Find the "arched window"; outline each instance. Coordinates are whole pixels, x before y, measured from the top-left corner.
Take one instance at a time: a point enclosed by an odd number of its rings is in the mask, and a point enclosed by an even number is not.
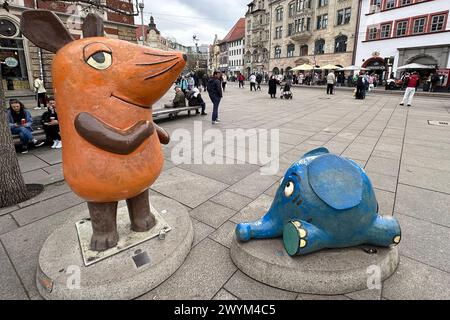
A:
[[[296,9],[296,4],[294,1],[290,3],[288,9],[289,7],[289,17],[293,17],[295,13]]]
[[[308,45],[304,44],[306,45],[302,45],[300,48],[300,56],[304,56],[308,55]]]
[[[278,75],[280,72],[278,68],[276,66],[274,69],[273,67],[272,74],[274,75]]]
[[[316,55],[320,54],[324,54],[325,52],[325,41],[324,39],[320,39],[315,41],[315,53]]]
[[[293,44],[288,44],[287,47],[287,57],[293,57],[295,52],[295,45]]]
[[[346,52],[347,50],[347,43],[348,37],[344,35],[339,35],[341,36],[336,37],[335,42],[335,48],[334,52],[337,53]]]
[[[280,46],[276,46],[275,49],[275,53],[274,58],[281,58],[281,48]]]

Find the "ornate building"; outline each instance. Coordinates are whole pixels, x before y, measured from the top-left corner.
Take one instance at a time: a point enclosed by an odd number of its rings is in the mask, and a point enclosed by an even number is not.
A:
[[[255,0],[247,5],[248,9],[244,19],[246,20],[245,27],[245,39],[244,72],[247,77],[252,73],[256,73],[265,74],[269,72],[269,59],[270,37],[270,23],[269,0]]]
[[[328,64],[340,66],[347,66],[352,64],[354,60],[355,42],[355,36],[359,10],[359,0],[273,0],[269,2],[270,22],[270,70],[272,74],[284,74],[297,65],[305,63],[321,66]]]

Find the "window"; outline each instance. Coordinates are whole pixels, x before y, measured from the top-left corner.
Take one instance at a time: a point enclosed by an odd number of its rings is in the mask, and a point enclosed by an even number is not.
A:
[[[290,36],[294,34],[294,25],[295,24],[291,23],[289,24],[288,25],[288,36]]]
[[[315,54],[320,55],[318,54],[323,54],[325,53],[324,48],[325,50],[325,40],[321,39],[320,39],[315,42]]]
[[[402,6],[407,5],[412,3],[412,0],[400,0],[400,5]]]
[[[439,14],[441,15],[436,15],[431,17],[431,26],[430,30],[431,32],[442,31],[444,27],[444,24],[446,16],[445,14]]]
[[[281,39],[282,37],[282,26],[278,27],[276,27],[275,30],[275,39]]]
[[[275,49],[275,58],[281,58],[281,48],[280,46],[276,46]]]
[[[340,35],[342,36],[338,36],[335,40],[335,48],[334,52],[337,53],[339,53],[346,52],[347,48],[347,43],[348,37],[344,35]]]
[[[372,27],[369,27],[368,34],[368,40],[373,40],[377,39],[378,30],[376,26]]]
[[[294,55],[295,49],[295,45],[293,44],[289,44],[287,47],[287,57],[293,57]]]
[[[344,24],[346,24],[350,23],[351,17],[351,8],[347,8],[345,9],[344,18]]]
[[[407,20],[403,21],[397,22],[396,35],[397,37],[406,35],[407,34],[408,26],[408,21]]]
[[[413,34],[417,34],[424,33],[425,31],[426,21],[426,17],[421,17],[423,18],[414,19],[413,24]]]
[[[293,16],[295,12],[295,3],[293,2],[294,3],[290,3],[289,6],[289,17],[293,17]]]
[[[308,45],[302,45],[300,48],[300,56],[307,56],[308,54]]]
[[[396,0],[386,0],[385,8],[388,9],[394,8],[396,3]]]
[[[297,0],[296,3],[296,9],[298,12],[301,11],[305,9],[306,0]]]
[[[337,11],[337,25],[349,24],[351,17],[351,8],[345,8],[347,9],[342,9]]]
[[[318,7],[322,7],[328,5],[328,0],[319,0],[318,3]]]
[[[385,24],[381,25],[381,38],[389,38],[391,33],[391,24]]]
[[[382,0],[371,0],[370,13],[379,12],[381,9]]]
[[[276,21],[282,21],[283,19],[283,7],[280,7],[276,9]]]
[[[337,13],[337,25],[342,25],[344,20],[344,10],[342,9],[343,10],[338,10]]]
[[[328,20],[328,14],[323,14],[325,15],[318,16],[317,19],[317,28],[318,30],[322,29],[326,29],[327,28]]]

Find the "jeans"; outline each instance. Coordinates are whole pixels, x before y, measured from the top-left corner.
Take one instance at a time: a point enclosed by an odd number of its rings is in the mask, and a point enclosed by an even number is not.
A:
[[[332,84],[327,84],[327,94],[333,94],[334,85]]]
[[[239,81],[239,88],[242,88],[240,87],[244,88],[244,82],[243,81]]]
[[[17,134],[20,136],[20,140],[22,144],[23,147],[27,147],[29,143],[29,142],[33,140],[33,136],[30,129],[26,127],[15,127],[11,129],[12,134]]]
[[[253,91],[253,88],[256,92],[256,83],[250,82],[250,91]]]
[[[212,117],[212,121],[216,121],[218,117],[218,112],[219,104],[221,100],[221,97],[215,96],[211,96],[210,94],[210,98],[213,104],[213,110]]]
[[[41,104],[43,104],[45,109],[46,107],[47,109],[46,98],[46,94],[45,92],[43,93],[38,93],[38,96],[37,107],[41,107]]]

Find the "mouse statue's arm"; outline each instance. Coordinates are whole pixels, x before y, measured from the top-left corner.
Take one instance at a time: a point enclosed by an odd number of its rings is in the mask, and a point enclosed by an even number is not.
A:
[[[167,145],[170,141],[170,136],[165,129],[162,128],[155,124],[154,125],[154,126],[158,135],[159,139],[161,143],[162,144]]]

